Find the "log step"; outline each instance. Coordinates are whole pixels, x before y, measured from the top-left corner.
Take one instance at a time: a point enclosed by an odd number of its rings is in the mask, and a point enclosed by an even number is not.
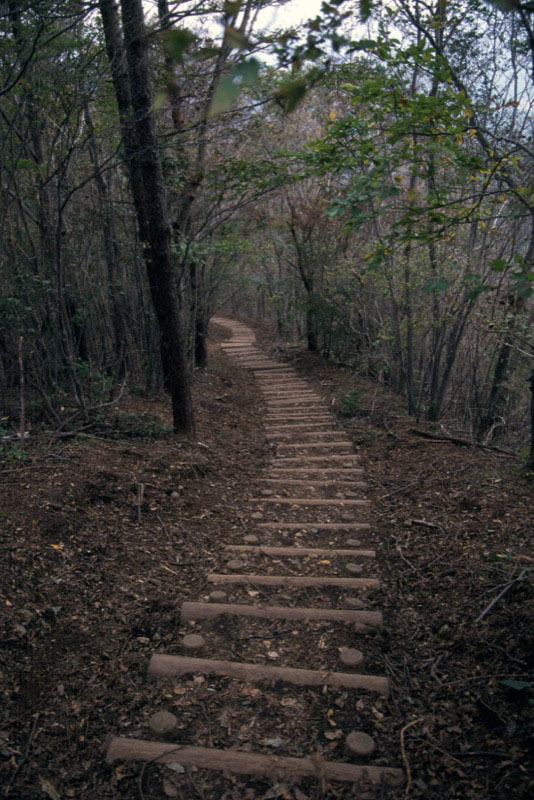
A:
[[[269,423],[264,426],[266,427],[280,432],[304,429],[317,428],[322,428],[326,424],[322,421],[314,422],[289,424],[277,424]],[[333,418],[330,424],[332,425],[336,424]]]
[[[277,478],[264,478],[260,479],[262,483],[302,486],[308,486],[327,487],[338,486],[351,487],[360,489],[364,489],[368,486],[365,482],[359,481],[342,481],[328,480],[324,481],[318,480],[294,479]]]
[[[339,530],[369,530],[371,526],[367,523],[304,523],[287,522],[283,523],[279,522],[261,522],[256,524],[257,528],[300,530],[330,530],[334,531]]]
[[[271,466],[269,474],[281,475],[307,473],[332,474],[332,473],[344,475],[352,474],[359,475],[363,474],[364,470],[358,467],[337,467],[332,468],[324,467],[279,467]]]
[[[353,578],[298,576],[285,576],[263,575],[216,574],[212,573],[207,575],[207,580],[211,583],[219,585],[224,584],[233,584],[267,586],[278,586],[299,588],[330,587],[357,589],[379,588],[379,581],[375,579],[361,578]]]
[[[301,498],[279,497],[265,497],[263,498],[250,498],[250,502],[273,504],[285,504],[301,506],[317,506],[321,505],[334,506],[366,506],[371,502],[367,499],[345,499]]]
[[[377,611],[357,611],[341,609],[322,609],[275,606],[257,606],[238,604],[190,602],[183,602],[181,609],[181,621],[188,621],[206,619],[212,619],[225,614],[264,619],[309,620],[326,620],[350,623],[358,623],[378,628],[382,627],[382,613]]]
[[[294,758],[242,752],[232,749],[222,749],[181,746],[177,744],[154,742],[122,737],[113,737],[109,743],[106,756],[106,763],[111,764],[118,760],[147,762],[159,764],[166,763],[179,763],[183,766],[249,775],[288,780],[307,777],[317,778],[322,784],[323,779],[350,782],[366,780],[374,784],[388,783],[399,787],[403,782],[403,771],[395,768],[324,761],[315,755],[311,758]]]
[[[149,663],[148,674],[157,677],[173,677],[195,673],[200,674],[209,674],[228,677],[250,683],[279,680],[299,686],[325,686],[356,689],[364,689],[376,692],[387,697],[389,693],[389,681],[386,677],[283,667],[276,667],[259,664],[178,656],[163,654],[154,654]]]
[[[301,465],[304,458],[307,462],[330,461],[328,462],[341,461],[345,463],[360,463],[360,459],[358,455],[353,452],[341,455],[332,453],[323,455],[311,456],[307,454],[294,457],[276,457],[276,460],[271,462],[274,465],[281,463],[299,462]]]
[[[342,440],[341,441],[323,442],[301,443],[283,443],[277,444],[277,450],[295,450],[304,448],[311,449],[333,448],[337,449],[344,448],[349,448],[353,451],[353,445],[352,441]]]
[[[299,431],[295,433],[277,430],[273,432],[267,432],[265,435],[267,439],[278,439],[276,438],[288,439],[296,437],[304,438],[321,437],[343,437],[346,435],[343,431],[337,430],[328,431],[321,428],[320,430],[312,431]],[[302,442],[294,444],[297,446],[300,444],[307,446],[313,442]],[[336,443],[333,441],[331,442],[324,442],[324,444]]]
[[[339,557],[357,557],[374,559],[377,556],[375,550],[367,549],[343,549],[321,548],[297,547],[288,547],[241,545],[226,545],[225,549],[233,552],[250,553],[272,556],[305,557],[309,556],[316,557],[332,558]]]

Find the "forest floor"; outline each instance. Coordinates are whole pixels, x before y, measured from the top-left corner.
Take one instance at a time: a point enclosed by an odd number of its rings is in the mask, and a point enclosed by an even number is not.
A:
[[[234,364],[211,342],[209,369],[196,377],[197,436],[190,442],[168,436],[169,415],[165,400],[128,396],[103,414],[94,428],[67,439],[44,433],[31,437],[24,462],[6,448],[0,459],[1,640],[0,785],[11,800],[199,797],[207,800],[289,798],[355,797],[347,787],[322,793],[308,782],[297,787],[197,771],[180,777],[160,766],[105,765],[102,749],[108,733],[148,737],[146,723],[152,713],[163,708],[177,712],[184,732],[195,724],[200,744],[247,749],[247,719],[261,713],[266,737],[277,734],[298,741],[299,716],[287,706],[284,718],[272,719],[268,691],[242,690],[240,700],[222,721],[217,692],[209,696],[201,678],[164,686],[146,679],[147,661],[154,650],[171,651],[180,633],[180,603],[208,596],[207,569],[218,570],[227,533],[250,533],[244,499],[267,463],[268,449],[262,430],[261,399],[252,377]],[[308,355],[280,347],[276,350],[324,394],[359,451],[369,487],[372,529],[367,539],[376,549],[383,587],[384,630],[373,645],[377,674],[390,676],[392,695],[371,705],[376,737],[389,765],[405,768],[407,787],[382,796],[418,800],[528,800],[532,790],[533,710],[532,585],[534,502],[533,479],[505,454],[424,439],[413,432],[414,422],[404,414],[401,402],[382,388]],[[295,664],[310,650],[304,627],[294,642]],[[215,679],[221,697],[233,695],[227,679]],[[319,746],[327,753],[338,743],[318,736]],[[319,733],[329,726],[318,719]]]

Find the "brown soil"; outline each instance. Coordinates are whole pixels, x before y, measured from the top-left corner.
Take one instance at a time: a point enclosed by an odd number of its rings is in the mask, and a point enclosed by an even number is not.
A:
[[[128,397],[91,432],[74,438],[34,437],[24,463],[5,452],[0,467],[2,650],[0,657],[3,702],[0,720],[0,783],[14,800],[193,797],[241,800],[245,798],[377,798],[527,800],[529,791],[532,700],[531,577],[534,510],[532,483],[515,461],[500,454],[422,439],[410,432],[413,423],[382,387],[364,383],[316,358],[280,352],[341,411],[343,396],[356,387],[361,399],[342,423],[361,453],[371,506],[358,511],[358,521],[370,521],[371,530],[345,534],[377,550],[377,563],[365,574],[380,577],[383,590],[357,594],[369,608],[384,610],[384,630],[356,636],[340,623],[250,620],[244,632],[235,617],[180,624],[180,603],[205,599],[213,588],[225,590],[229,602],[336,607],[348,593],[334,588],[302,589],[207,584],[207,573],[221,573],[230,557],[246,562],[240,573],[303,574],[343,574],[343,559],[270,558],[225,552],[225,544],[243,544],[244,534],[257,533],[263,544],[346,546],[334,532],[282,534],[252,530],[247,498],[259,497],[270,449],[261,430],[261,398],[250,375],[212,346],[209,370],[196,377],[197,439],[188,442],[164,436],[169,417],[165,401]],[[331,760],[343,759],[343,740],[359,714],[380,746],[369,763],[405,767],[409,780],[406,789],[371,792],[343,784],[323,789],[309,779],[293,784],[189,770],[184,775],[154,764],[105,766],[101,749],[108,733],[149,738],[147,720],[157,710],[173,710],[180,722],[174,737],[182,743],[296,756],[318,751]],[[393,694],[387,699],[365,693],[355,702],[348,691],[278,685],[255,687],[225,678],[194,676],[155,683],[146,679],[147,663],[152,652],[180,653],[181,635],[198,630],[208,641],[200,656],[315,669],[336,668],[339,646],[363,648],[366,673],[390,676]],[[477,618],[506,585],[518,579],[479,624]],[[328,510],[312,511],[310,521],[329,520]],[[277,516],[265,507],[264,521]],[[295,486],[287,495],[303,496]]]

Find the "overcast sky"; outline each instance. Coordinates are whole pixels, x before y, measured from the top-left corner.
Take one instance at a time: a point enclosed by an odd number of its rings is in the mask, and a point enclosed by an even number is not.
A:
[[[287,27],[296,25],[316,16],[320,9],[322,0],[292,0],[283,7],[275,9],[267,9],[261,13],[259,18],[261,27]]]

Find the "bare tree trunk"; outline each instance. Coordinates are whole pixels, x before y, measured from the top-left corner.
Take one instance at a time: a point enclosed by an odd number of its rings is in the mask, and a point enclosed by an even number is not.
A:
[[[152,300],[160,332],[160,348],[165,386],[171,395],[174,431],[188,432],[194,430],[194,421],[189,373],[180,321],[178,295],[171,255],[171,230],[167,213],[165,188],[152,111],[152,92],[147,55],[147,41],[141,0],[121,0],[122,18],[123,52],[116,6],[112,0],[100,0],[107,46],[119,108],[128,158],[133,158],[134,169],[130,168],[130,181],[135,204]],[[133,111],[133,126],[126,136],[124,126],[129,124],[128,103]],[[126,56],[127,78],[125,73],[123,51]]]
[[[94,127],[88,102],[85,102],[84,113],[87,130],[87,144],[91,160],[95,173],[95,180],[102,219],[102,227],[104,243],[104,251],[107,268],[108,287],[111,318],[114,338],[115,354],[118,361],[118,375],[123,379],[126,369],[127,343],[127,335],[126,314],[120,292],[123,285],[120,253],[114,224],[108,187],[100,169],[97,146],[94,133]]]
[[[528,469],[534,471],[534,369],[531,370],[529,381],[531,398],[530,401],[530,433],[531,437],[530,442],[530,452],[527,464]]]

